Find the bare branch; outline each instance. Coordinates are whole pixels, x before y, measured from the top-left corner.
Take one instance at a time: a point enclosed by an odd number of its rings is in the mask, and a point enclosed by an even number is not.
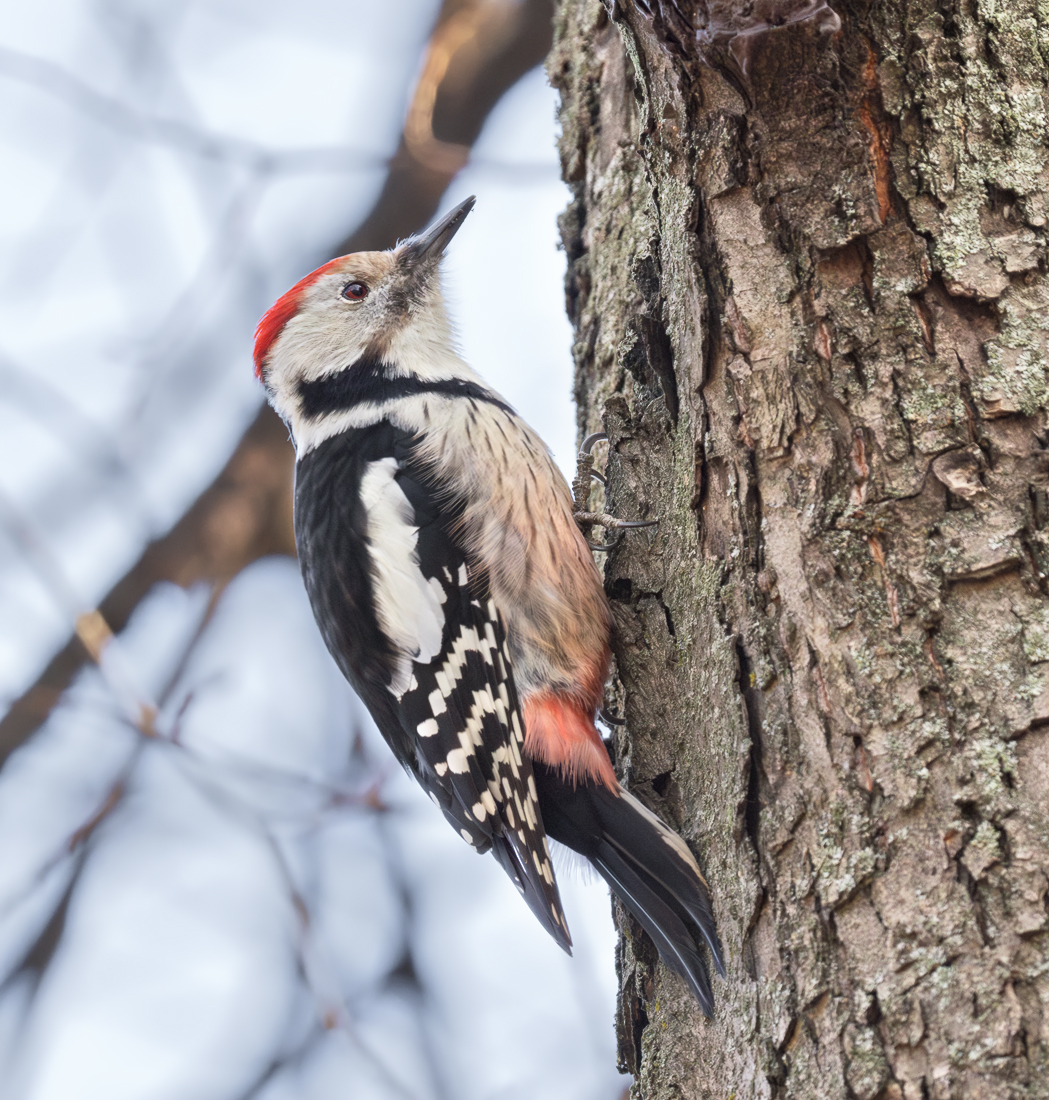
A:
[[[294,555],[291,509],[292,453],[284,426],[268,407],[263,407],[219,476],[167,535],[149,544],[137,563],[100,602],[98,610],[114,632],[122,630],[136,606],[156,583],[167,580],[186,587],[198,582],[223,583],[257,558],[270,554]],[[44,721],[89,654],[81,642],[74,636],[50,663],[36,683],[15,702],[0,723],[0,764]],[[70,596],[71,617],[81,613]]]
[[[552,0],[524,0],[517,4],[471,0],[444,0],[421,77],[410,104],[405,133],[375,207],[362,224],[334,250],[333,255],[389,247],[430,220],[450,182],[466,162],[466,155],[455,156],[453,146],[469,151],[479,135],[485,119],[503,94],[524,74],[543,60],[552,43]]]

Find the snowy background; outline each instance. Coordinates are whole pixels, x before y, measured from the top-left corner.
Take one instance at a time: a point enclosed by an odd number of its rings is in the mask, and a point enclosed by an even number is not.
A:
[[[399,769],[320,644],[293,560],[273,557],[253,563],[221,591],[157,585],[98,668],[83,671],[38,732],[0,769],[0,1092],[6,1100],[441,1098],[616,1100],[627,1082],[615,1071],[613,933],[604,886],[561,874],[576,954],[569,960],[541,930],[493,859],[475,857]],[[74,615],[89,610],[216,477],[259,407],[250,359],[253,326],[268,304],[347,236],[377,200],[439,7],[428,0],[368,5],[327,2],[59,0],[47,5],[7,5],[0,29],[0,319],[0,714],[26,690],[69,636]],[[574,451],[570,348],[554,219],[567,202],[554,151],[555,96],[535,69],[499,101],[441,209],[472,193],[479,199],[449,254],[445,286],[467,358],[536,426],[567,471]],[[153,706],[148,739],[127,718]]]

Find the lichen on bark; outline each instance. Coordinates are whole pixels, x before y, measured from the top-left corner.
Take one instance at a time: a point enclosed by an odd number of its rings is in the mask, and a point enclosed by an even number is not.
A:
[[[562,94],[562,166],[575,198],[562,219],[581,433],[609,431],[609,503],[627,518],[660,518],[659,528],[627,538],[604,565],[616,623],[617,686],[629,719],[614,745],[621,777],[683,832],[710,877],[729,966],[714,1022],[706,1023],[637,927],[619,913],[620,1058],[645,1100],[731,1096],[904,1100],[1049,1096],[1049,437],[1046,433],[1049,282],[1046,273],[1049,10],[1020,0],[851,4],[753,5],[765,22],[741,44],[709,32],[730,6],[657,0],[562,0],[548,72]]]

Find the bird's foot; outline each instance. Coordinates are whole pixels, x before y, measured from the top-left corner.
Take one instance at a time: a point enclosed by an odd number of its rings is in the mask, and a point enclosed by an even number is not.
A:
[[[608,438],[606,432],[593,433],[585,439],[578,455],[576,475],[572,484],[575,520],[582,531],[591,549],[598,551],[610,551],[621,541],[623,532],[627,530],[655,526],[659,520],[639,521],[626,521],[604,512],[593,512],[588,510],[591,480],[596,480],[607,487],[607,480],[604,474],[594,469],[593,445]],[[606,544],[591,542],[588,536],[592,526],[599,526],[607,531],[618,532],[618,536]]]

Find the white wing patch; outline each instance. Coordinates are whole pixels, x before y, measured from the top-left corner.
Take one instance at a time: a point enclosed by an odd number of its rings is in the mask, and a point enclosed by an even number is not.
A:
[[[367,514],[367,534],[378,617],[383,630],[401,653],[388,690],[399,699],[408,690],[412,679],[412,661],[427,663],[440,652],[444,617],[437,586],[430,583],[422,574],[417,554],[418,529],[414,524],[414,511],[395,479],[398,468],[396,459],[389,457],[369,463],[361,481],[361,498]]]

